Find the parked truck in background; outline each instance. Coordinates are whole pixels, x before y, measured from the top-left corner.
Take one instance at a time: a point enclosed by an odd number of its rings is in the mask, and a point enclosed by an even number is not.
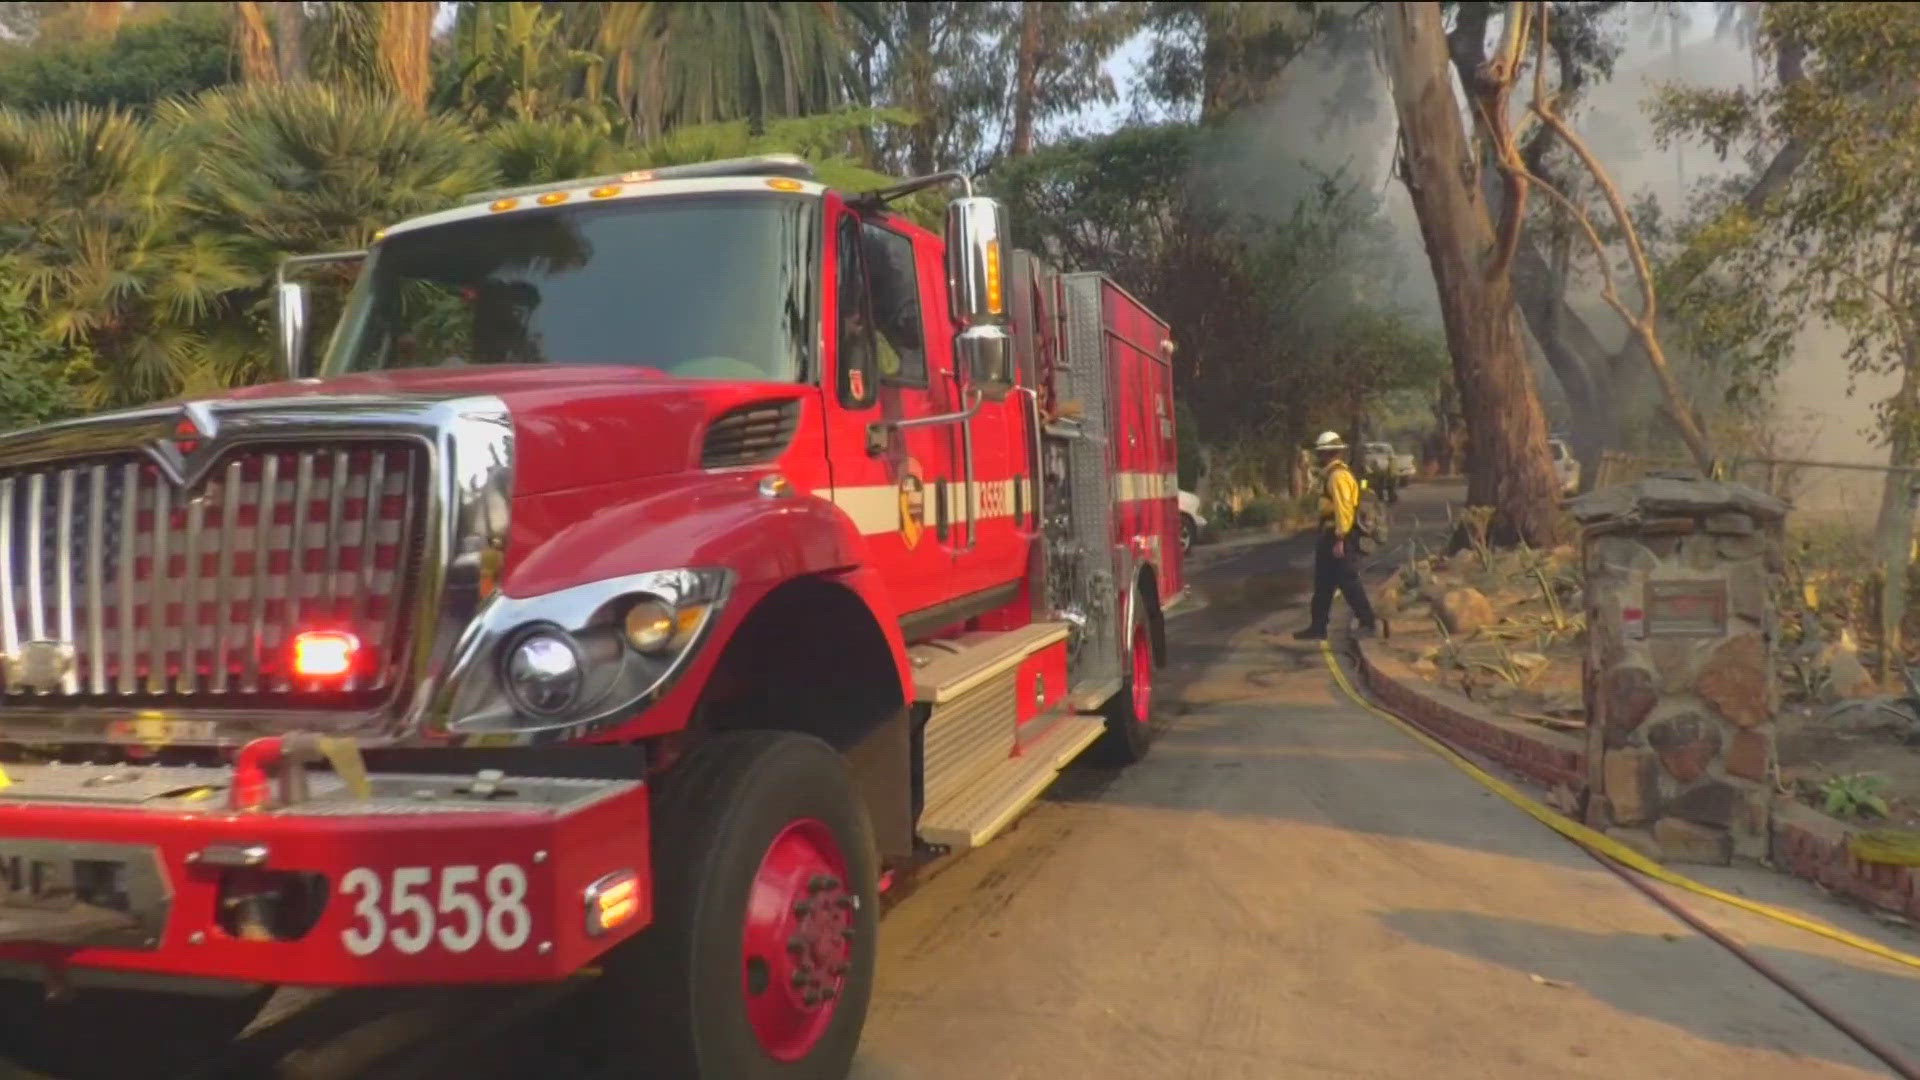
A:
[[[1578,493],[1581,480],[1581,468],[1578,460],[1564,440],[1557,438],[1550,438],[1548,442],[1549,450],[1562,496],[1570,496]]]
[[[1368,474],[1389,478],[1397,484],[1409,483],[1417,477],[1417,466],[1413,454],[1397,454],[1392,444],[1385,442],[1369,442],[1364,444],[1364,467]]]
[[[289,260],[275,300],[289,380],[208,399],[102,415],[0,436],[0,999],[0,1051],[57,1076],[171,1076],[242,1029],[277,984],[353,987],[544,982],[596,967],[587,995],[598,1056],[659,1077],[835,1078],[849,1070],[872,990],[879,895],[898,874],[988,842],[1083,749],[1125,764],[1145,754],[1167,608],[1182,591],[1168,327],[1101,273],[1060,273],[1007,243],[1003,209],[968,190],[949,204],[944,238],[889,211],[896,199],[965,179],[944,174],[858,195],[825,189],[797,158],[778,156],[603,177],[500,193],[387,228],[369,250]],[[307,371],[308,272],[359,267],[318,367]]]

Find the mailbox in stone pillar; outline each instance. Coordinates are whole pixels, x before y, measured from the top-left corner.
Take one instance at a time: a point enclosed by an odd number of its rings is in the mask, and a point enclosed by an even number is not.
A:
[[[1781,534],[1788,505],[1756,488],[1666,473],[1591,493],[1570,504],[1581,525],[1589,644],[1582,671],[1588,722],[1589,822],[1678,861],[1726,863],[1733,854],[1764,856],[1768,845],[1775,708],[1771,660],[1778,632],[1772,589],[1781,570]]]

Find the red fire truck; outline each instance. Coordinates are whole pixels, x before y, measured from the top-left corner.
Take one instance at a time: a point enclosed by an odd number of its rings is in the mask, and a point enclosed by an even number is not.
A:
[[[367,251],[289,259],[275,294],[286,383],[36,428],[0,438],[0,989],[0,1048],[28,1065],[71,1076],[168,1075],[240,1031],[278,984],[336,987],[528,983],[582,976],[608,1056],[635,1056],[662,1077],[841,1077],[849,1069],[871,993],[880,895],[897,875],[988,842],[1088,747],[1123,765],[1144,755],[1165,609],[1181,592],[1168,327],[1101,273],[1060,273],[1006,243],[1005,210],[950,173],[856,195],[826,189],[798,158],[775,155],[505,191],[388,228]],[[308,308],[319,272],[353,281],[309,375]],[[944,240],[889,209],[905,196],[952,184]]]

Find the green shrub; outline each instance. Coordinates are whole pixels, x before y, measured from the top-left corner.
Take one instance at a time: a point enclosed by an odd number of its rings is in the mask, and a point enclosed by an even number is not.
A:
[[[79,384],[91,370],[91,358],[84,350],[51,342],[37,333],[36,322],[20,289],[12,286],[0,287],[0,431],[8,431],[75,415],[81,411]],[[7,267],[0,266],[0,280],[12,280]]]

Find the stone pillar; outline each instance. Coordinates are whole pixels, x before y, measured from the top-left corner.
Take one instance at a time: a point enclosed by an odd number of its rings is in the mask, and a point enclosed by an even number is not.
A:
[[[1775,709],[1771,663],[1779,624],[1771,600],[1781,563],[1781,536],[1787,504],[1754,488],[1667,473],[1582,496],[1570,508],[1581,525],[1588,639],[1583,675],[1588,724],[1589,823],[1676,861],[1725,863],[1734,855],[1764,857],[1769,839]]]

